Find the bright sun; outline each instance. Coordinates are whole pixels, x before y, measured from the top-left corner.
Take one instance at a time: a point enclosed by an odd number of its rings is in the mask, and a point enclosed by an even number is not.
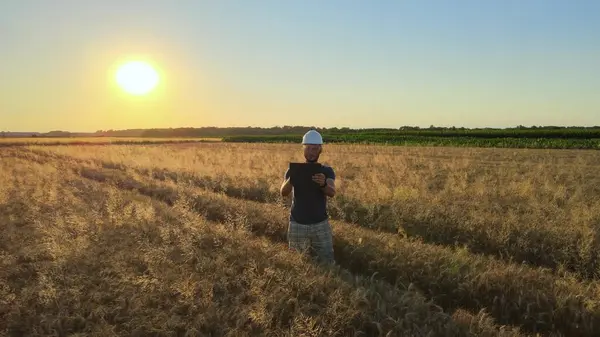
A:
[[[116,73],[116,82],[126,92],[133,95],[143,95],[148,93],[156,87],[159,81],[159,76],[155,69],[148,63],[140,61],[132,61],[124,64],[119,67]]]

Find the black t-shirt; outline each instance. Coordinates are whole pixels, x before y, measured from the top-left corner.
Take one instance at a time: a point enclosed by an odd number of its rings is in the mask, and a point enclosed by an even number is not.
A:
[[[327,205],[327,197],[315,182],[315,189],[293,189],[293,196],[290,217],[290,221],[294,221],[303,224],[313,224],[328,220]],[[334,169],[326,165],[322,165],[322,171],[325,175],[326,179],[331,179],[335,180],[335,174]],[[285,174],[285,179],[289,178],[289,168]]]

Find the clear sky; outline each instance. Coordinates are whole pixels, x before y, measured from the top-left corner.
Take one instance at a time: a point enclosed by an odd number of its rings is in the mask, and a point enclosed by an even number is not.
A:
[[[81,0],[14,0],[0,4],[0,131],[89,131],[113,129],[167,127],[299,125],[365,127],[435,126],[500,127],[523,125],[600,125],[600,1],[510,0],[405,1],[301,0],[212,1],[192,0],[85,1]],[[162,80],[154,92],[146,96],[130,96],[116,86],[114,79],[115,66],[132,56],[151,62],[159,72]]]

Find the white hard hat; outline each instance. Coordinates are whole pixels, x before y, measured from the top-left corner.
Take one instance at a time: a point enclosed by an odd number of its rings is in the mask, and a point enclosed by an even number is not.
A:
[[[311,130],[306,133],[305,133],[303,137],[302,144],[316,144],[320,145],[323,144],[322,135],[321,137],[320,133],[315,130]]]

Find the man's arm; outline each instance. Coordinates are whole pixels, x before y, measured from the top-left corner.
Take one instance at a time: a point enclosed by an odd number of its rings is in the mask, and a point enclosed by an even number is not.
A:
[[[291,192],[293,188],[293,186],[291,182],[291,178],[289,176],[289,171],[287,171],[285,175],[284,181],[281,186],[280,189],[280,193],[282,197],[287,197]]]
[[[335,176],[335,171],[330,167],[326,167],[329,168],[325,171],[325,175],[326,181],[325,179],[326,186],[322,187],[321,189],[325,195],[330,197],[334,197],[336,193],[335,182],[336,174]]]
[[[330,197],[334,197],[336,192],[335,185],[335,180],[331,178],[327,178],[326,181],[326,186],[321,188],[324,194]]]

